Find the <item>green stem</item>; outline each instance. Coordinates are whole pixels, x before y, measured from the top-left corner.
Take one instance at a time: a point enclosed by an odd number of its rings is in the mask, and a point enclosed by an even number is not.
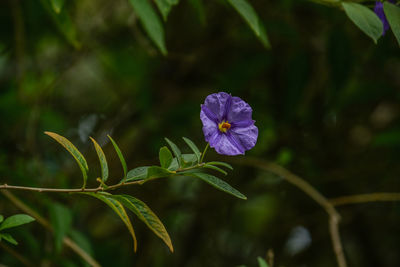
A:
[[[199,164],[201,164],[202,163],[208,148],[209,148],[209,144],[208,142],[201,156],[201,158]]]

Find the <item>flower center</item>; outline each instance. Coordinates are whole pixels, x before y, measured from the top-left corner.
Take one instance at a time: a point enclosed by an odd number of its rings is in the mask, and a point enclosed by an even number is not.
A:
[[[226,132],[231,128],[231,124],[226,121],[222,121],[224,122],[219,123],[218,127],[220,131],[225,133]]]

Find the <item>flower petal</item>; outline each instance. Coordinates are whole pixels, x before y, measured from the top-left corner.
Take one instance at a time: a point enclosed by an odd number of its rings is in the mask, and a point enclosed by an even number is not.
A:
[[[203,110],[203,108],[200,113],[200,118],[202,122],[203,126],[203,128],[202,128],[205,138],[206,142],[210,142],[210,138],[216,133],[218,133],[218,126],[216,122],[209,118]]]
[[[241,98],[237,97],[232,97],[232,99],[230,109],[227,116],[227,120],[231,123],[233,123],[243,121],[247,121],[252,120],[252,109],[249,105],[249,104],[242,100]]]
[[[212,141],[214,142],[210,142],[210,146],[214,148],[218,154],[228,155],[232,156],[237,155],[244,154],[244,150],[243,148],[237,140],[232,135],[223,133],[221,133]]]
[[[226,115],[226,111],[229,110],[229,104],[230,100],[232,97],[231,95],[224,92],[218,92],[220,93],[215,93],[207,96],[205,100],[204,106],[208,108],[208,110],[215,114],[219,122],[220,122],[225,119]]]
[[[239,143],[243,146],[244,150],[249,150],[254,147],[257,141],[258,135],[258,129],[254,124],[247,127],[237,127],[233,129],[229,132],[235,139],[239,141]]]

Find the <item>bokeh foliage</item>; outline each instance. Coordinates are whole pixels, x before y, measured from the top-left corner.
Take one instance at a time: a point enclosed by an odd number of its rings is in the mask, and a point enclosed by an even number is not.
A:
[[[274,161],[300,175],[328,197],[379,191],[399,191],[400,105],[400,72],[399,49],[394,36],[387,33],[376,45],[353,24],[340,9],[305,1],[250,1],[267,30],[272,49],[267,50],[232,6],[225,1],[182,1],[171,9],[164,27],[167,55],[163,56],[148,36],[129,0],[104,1],[64,1],[60,14],[54,14],[48,1],[11,0],[1,3],[0,21],[0,180],[9,184],[54,187],[80,187],[80,171],[73,159],[45,136],[44,131],[60,132],[74,143],[89,161],[88,184],[93,185],[101,173],[96,152],[88,137],[93,135],[108,156],[109,181],[117,181],[124,176],[119,159],[106,134],[112,135],[123,151],[129,168],[158,164],[158,148],[164,145],[164,135],[176,139],[186,135],[199,144],[204,144],[199,117],[200,105],[208,94],[223,90],[241,97],[252,106],[259,131],[259,142],[247,155]],[[138,253],[134,254],[132,242],[122,222],[101,203],[82,196],[62,194],[15,193],[27,204],[50,220],[55,209],[63,210],[67,234],[105,266],[233,266],[243,264],[256,267],[258,256],[264,256],[268,249],[273,249],[277,266],[336,266],[327,229],[326,216],[306,195],[274,175],[236,164],[226,180],[248,197],[247,201],[238,200],[199,182],[183,178],[157,181],[130,188],[126,192],[146,202],[164,223],[174,244],[173,254],[138,220],[132,218],[139,243]],[[375,203],[341,208],[342,218],[341,231],[346,255],[351,266],[396,266],[400,264],[398,251],[400,212],[398,203]],[[51,233],[33,222],[11,233],[19,243],[17,250],[33,262],[44,265],[81,266],[85,264],[72,251],[62,247],[59,251]],[[294,253],[289,244],[294,230],[304,228],[311,238],[309,245]],[[22,212],[1,196],[0,211],[6,217]],[[14,257],[1,249],[0,262],[12,266],[19,265]],[[208,159],[221,159],[211,151]]]

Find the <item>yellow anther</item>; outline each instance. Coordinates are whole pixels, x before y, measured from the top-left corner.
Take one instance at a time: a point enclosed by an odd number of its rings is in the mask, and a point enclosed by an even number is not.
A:
[[[225,133],[226,132],[231,128],[231,124],[225,121],[224,121],[220,123],[219,124],[218,126],[220,131]]]

